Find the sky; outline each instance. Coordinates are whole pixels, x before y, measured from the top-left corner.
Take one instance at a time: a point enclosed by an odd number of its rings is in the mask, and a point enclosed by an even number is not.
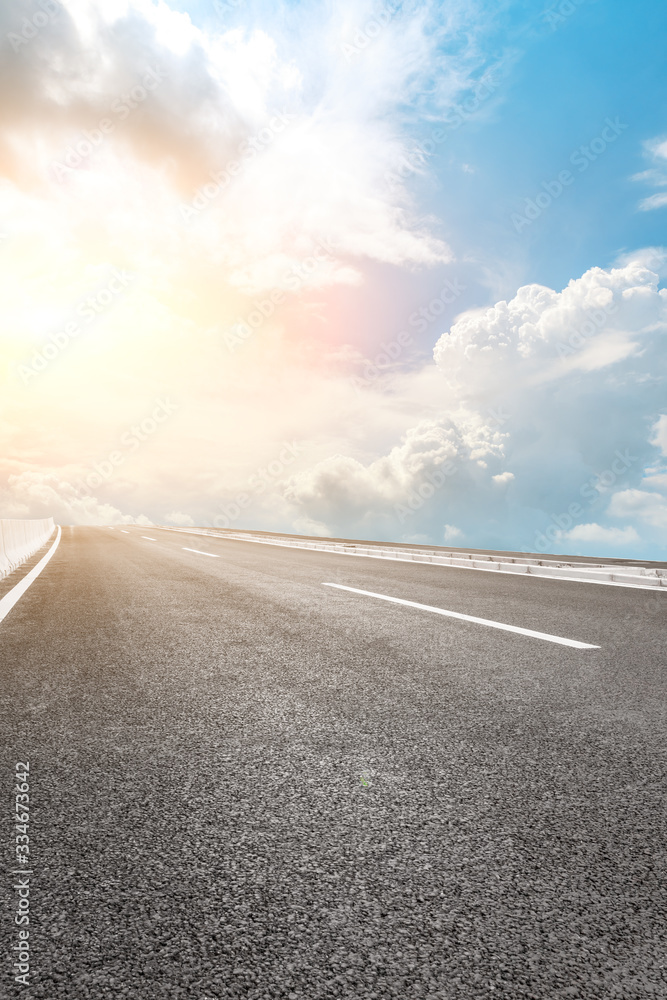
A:
[[[661,0],[563,0],[542,2],[396,2],[276,0],[4,0],[0,19],[0,517],[53,517],[62,524],[209,525],[478,548],[667,559],[667,75],[663,69],[667,27]]]

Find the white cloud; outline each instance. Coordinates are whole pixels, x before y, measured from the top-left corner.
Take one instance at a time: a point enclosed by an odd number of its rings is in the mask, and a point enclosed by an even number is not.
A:
[[[625,252],[618,255],[613,266],[623,268],[631,264],[639,265],[656,274],[661,278],[667,278],[667,248],[660,246],[649,246],[630,252]]]
[[[658,534],[663,534],[667,528],[667,468],[658,460],[646,468],[644,476],[636,488],[617,491],[612,495],[607,512],[609,516],[633,521],[657,530]],[[662,414],[654,424],[649,439],[650,443],[659,450],[663,457],[667,457],[667,415]]]
[[[633,180],[661,187],[667,186],[667,140],[661,138],[650,140],[644,144],[644,155],[654,165],[649,169],[633,176]],[[667,193],[658,192],[643,199],[638,206],[641,211],[651,211],[667,206]]]
[[[636,520],[660,529],[667,529],[667,496],[657,492],[651,492],[638,489],[629,489],[614,494],[609,505],[609,515],[616,517]]]
[[[650,442],[659,447],[663,456],[667,457],[667,415],[662,414],[653,428],[653,433]]]
[[[166,523],[181,527],[191,527],[195,525],[194,519],[188,514],[177,511],[173,511],[165,516]]]
[[[274,286],[323,241],[336,244],[335,262],[317,272],[321,283],[361,280],[355,262],[368,259],[400,265],[431,265],[452,259],[450,249],[430,231],[433,221],[421,218],[396,171],[407,162],[406,179],[422,170],[414,154],[414,128],[444,115],[470,87],[483,62],[476,40],[484,26],[477,11],[455,3],[440,10],[425,2],[398,10],[352,60],[342,57],[345,40],[356,36],[378,11],[370,0],[304,8],[286,32],[281,11],[244,11],[245,27],[231,30],[213,18],[204,30],[160,0],[64,0],[58,15],[16,53],[9,39],[25,15],[23,0],[7,0],[0,12],[0,55],[8,68],[0,92],[4,126],[0,130],[0,173],[32,193],[50,176],[50,197],[66,193],[104,203],[106,213],[127,220],[127,206],[120,194],[136,177],[138,163],[153,173],[153,184],[188,205],[213,174],[240,163],[241,168],[220,196],[212,198],[185,236],[200,246],[234,285],[250,295]],[[68,184],[53,184],[54,161],[64,164],[66,152],[98,130],[103,117],[112,121],[113,129],[68,177]],[[288,116],[291,125],[266,143],[260,136],[278,113]],[[137,102],[130,95],[151,68],[161,81]],[[465,49],[444,59],[438,48],[462,31],[468,40]],[[156,247],[165,245],[161,230],[153,238]],[[179,205],[167,206],[176,223]],[[436,66],[438,87],[431,87]]]
[[[463,314],[435,346],[434,357],[449,383],[467,398],[477,398],[499,389],[511,373],[512,383],[523,391],[582,372],[595,371],[632,357],[639,351],[639,340],[667,331],[667,290],[658,290],[658,276],[640,261],[631,261],[623,267],[608,270],[593,267],[580,278],[572,280],[561,293],[540,285],[523,286],[509,302],[503,301],[488,309],[473,310]]]
[[[596,523],[579,524],[569,531],[561,534],[560,538],[565,541],[600,543],[606,545],[623,546],[637,543],[641,540],[634,527],[619,528],[615,527],[610,528],[602,526]]]
[[[133,521],[128,509],[163,517],[165,499],[200,524],[245,490],[256,469],[276,461],[284,442],[308,436],[306,454],[253,500],[266,525],[317,533],[442,539],[444,523],[479,545],[528,545],[577,501],[584,509],[578,520],[600,522],[611,493],[638,489],[645,498],[632,515],[650,529],[661,523],[656,490],[641,480],[644,467],[665,447],[664,411],[666,299],[648,252],[632,255],[612,270],[592,269],[560,291],[532,284],[491,308],[464,313],[436,345],[437,368],[402,355],[391,374],[354,397],[347,377],[323,363],[317,301],[268,323],[232,360],[221,344],[225,325],[248,306],[247,295],[274,286],[324,239],[335,249],[304,287],[360,282],[368,260],[409,267],[446,261],[451,253],[409,197],[409,178],[428,169],[414,154],[418,131],[447,115],[480,66],[477,4],[402,4],[381,33],[347,61],[341,53],[379,8],[369,0],[305,5],[285,29],[283,5],[243,5],[244,28],[201,28],[160,0],[66,0],[59,17],[16,54],[7,37],[26,12],[22,0],[7,0],[0,10],[0,55],[6,70],[0,89],[0,214],[14,244],[2,274],[3,422],[11,464],[2,467],[6,510],[88,523]],[[111,266],[137,269],[137,283],[111,318],[104,317],[26,388],[10,367],[46,340]],[[110,453],[166,385],[182,403],[177,419],[124,461],[93,498],[71,484]],[[151,64],[165,77],[64,184],[55,184],[48,167],[131,91]],[[226,190],[208,201],[192,223],[183,226],[179,209],[215,171],[239,159],[239,142],[257,136],[277,112],[289,114],[289,125],[244,161]],[[658,172],[666,159],[662,140],[651,153]],[[609,472],[619,453],[631,456],[622,473]],[[466,38],[462,57],[442,43]],[[405,182],[386,179],[406,164]]]
[[[463,533],[460,529],[453,525],[445,524],[443,534],[443,539],[445,543],[449,543],[463,537]]]
[[[295,519],[292,525],[295,533],[311,536],[322,537],[332,537],[332,531],[323,523],[305,517]]]
[[[0,491],[0,502],[3,518],[41,518],[53,516],[57,523],[86,525],[129,524],[152,525],[150,519],[143,515],[136,516],[125,514],[110,504],[101,502],[91,495],[83,493],[69,482],[60,478],[57,474],[40,471],[27,470],[19,474],[9,475],[6,488]]]
[[[7,0],[0,13],[2,56],[8,75],[0,89],[0,106],[5,111],[0,139],[0,164],[6,173],[29,189],[52,157],[58,159],[70,144],[84,138],[82,130],[95,130],[104,117],[114,125],[103,146],[117,146],[152,164],[170,159],[181,183],[192,183],[208,162],[212,165],[245,133],[244,122],[211,71],[205,36],[191,25],[188,15],[171,10],[166,4],[134,0],[125,4],[100,4],[95,0],[64,0],[55,16],[28,43],[17,42],[26,6],[17,0]],[[156,73],[157,85],[132,98],[132,90],[143,85],[148,70]]]
[[[656,193],[642,200],[639,205],[641,211],[650,211],[662,208],[667,206],[667,192],[665,193]]]
[[[463,314],[437,342],[434,355],[443,377],[438,415],[407,430],[398,444],[370,460],[341,452],[292,478],[284,495],[295,509],[330,525],[335,534],[366,532],[389,538],[408,523],[413,532],[441,538],[443,520],[458,527],[471,545],[539,551],[568,531],[572,540],[609,547],[640,543],[636,530],[604,522],[619,515],[622,491],[636,488],[664,442],[665,424],[660,414],[666,380],[667,293],[658,288],[658,275],[646,267],[647,253],[609,270],[593,268],[560,292],[537,285],[520,288],[512,300]],[[652,508],[637,508],[631,515],[636,524],[643,523],[642,545],[663,545],[660,534],[646,536],[646,528],[662,523],[656,496]],[[429,478],[447,457],[457,470],[435,489]],[[406,374],[393,381],[406,393],[419,394],[419,379]]]
[[[382,530],[392,535],[437,495],[440,512],[450,504],[455,508],[460,505],[462,493],[487,474],[479,465],[480,457],[500,454],[503,436],[482,426],[474,417],[467,420],[461,415],[458,425],[449,419],[423,421],[405,434],[401,442],[388,453],[367,465],[351,456],[336,455],[293,477],[285,485],[283,493],[288,502],[308,512],[308,516],[330,525],[350,524],[355,532]]]

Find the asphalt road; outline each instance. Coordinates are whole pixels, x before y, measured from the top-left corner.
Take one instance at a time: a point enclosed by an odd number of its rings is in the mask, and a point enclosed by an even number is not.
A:
[[[135,528],[65,528],[57,554],[0,626],[0,721],[7,872],[11,869],[13,773],[16,761],[29,759],[31,827],[30,986],[15,985],[9,956],[16,937],[11,875],[6,877],[0,995],[25,997],[154,1000],[376,998],[641,1000],[667,996],[667,842],[665,825],[667,594],[359,558]],[[598,645],[600,649],[576,649],[322,586],[332,582]]]

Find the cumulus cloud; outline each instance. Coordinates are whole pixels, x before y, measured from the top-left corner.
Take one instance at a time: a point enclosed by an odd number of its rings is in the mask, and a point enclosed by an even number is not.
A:
[[[28,469],[22,473],[9,475],[6,487],[0,490],[0,504],[4,518],[42,518],[53,516],[56,522],[65,525],[71,524],[88,525],[130,524],[151,525],[151,521],[144,515],[135,516],[124,514],[112,505],[98,500],[92,495],[84,493],[69,482],[62,479],[56,474]]]
[[[552,383],[584,373],[607,369],[618,362],[627,361],[667,331],[667,290],[658,290],[658,275],[641,261],[634,260],[621,267],[608,270],[593,267],[580,278],[571,280],[561,293],[540,285],[522,286],[510,302],[502,301],[488,309],[470,311],[461,316],[450,330],[439,339],[434,350],[435,360],[450,384],[455,385],[463,396],[473,399],[499,391],[511,371],[514,386],[517,380],[522,391]]]
[[[437,494],[439,511],[458,512],[467,505],[474,504],[475,485],[488,475],[486,459],[493,460],[502,453],[502,434],[485,427],[474,416],[466,421],[460,416],[458,424],[449,418],[423,421],[405,434],[401,442],[386,455],[366,464],[350,456],[336,455],[289,479],[283,492],[286,501],[306,511],[309,516],[330,526],[335,533],[341,530],[374,534],[384,532],[386,537],[414,528],[415,517]]]
[[[524,510],[525,524],[536,523],[547,514],[552,536],[559,518],[584,519],[587,511],[602,509],[618,487],[638,484],[654,455],[664,424],[656,422],[664,395],[667,292],[659,287],[659,275],[646,266],[646,254],[610,270],[593,268],[559,292],[537,285],[522,287],[511,301],[497,303],[493,308],[464,314],[436,344],[434,357],[449,385],[469,404],[485,414],[497,409],[506,414],[504,456],[514,476],[509,504]],[[567,513],[572,503],[581,509],[574,515]]]
[[[341,454],[294,478],[287,492],[289,501],[339,530],[342,521],[387,537],[404,523],[439,540],[443,521],[460,526],[470,544],[543,551],[573,541],[620,546],[639,542],[639,528],[646,546],[660,541],[645,530],[663,525],[663,495],[656,493],[655,473],[651,495],[637,490],[665,442],[665,417],[660,415],[666,375],[667,292],[659,287],[659,275],[646,266],[647,254],[610,269],[593,268],[559,292],[536,284],[520,288],[512,300],[463,314],[437,342],[433,356],[443,376],[442,418],[413,427],[387,455],[367,463]],[[436,488],[431,476],[446,458],[457,470]],[[635,526],[621,527],[604,521],[628,514]]]

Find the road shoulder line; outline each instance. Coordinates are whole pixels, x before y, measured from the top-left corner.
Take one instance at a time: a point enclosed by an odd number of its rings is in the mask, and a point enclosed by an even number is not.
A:
[[[6,617],[25,592],[39,575],[46,566],[54,554],[60,542],[62,533],[60,525],[58,525],[56,539],[49,550],[36,566],[5,595],[0,601],[0,622]]]

